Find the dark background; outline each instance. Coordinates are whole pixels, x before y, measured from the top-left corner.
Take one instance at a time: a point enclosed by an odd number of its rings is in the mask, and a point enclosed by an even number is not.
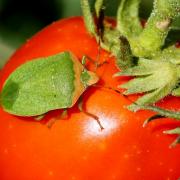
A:
[[[0,62],[1,66],[10,55],[23,43],[35,33],[42,28],[47,25],[58,19],[71,16],[81,15],[80,0],[0,0]],[[106,11],[107,15],[111,16],[115,16],[118,5],[121,0],[106,0]],[[153,1],[151,0],[142,0],[140,11],[140,16],[143,18],[147,18],[151,10]],[[93,4],[93,0],[88,1]]]

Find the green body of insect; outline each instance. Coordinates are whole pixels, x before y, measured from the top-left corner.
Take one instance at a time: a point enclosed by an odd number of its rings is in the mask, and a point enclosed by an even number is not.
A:
[[[3,89],[1,93],[1,102],[3,109],[11,114],[22,116],[35,116],[43,114],[51,110],[59,109],[70,108],[74,105],[85,90],[89,86],[96,83],[99,79],[96,74],[90,71],[86,70],[76,57],[70,52],[64,52],[55,55],[30,61],[24,64],[15,70],[9,77],[6,81],[4,85]]]

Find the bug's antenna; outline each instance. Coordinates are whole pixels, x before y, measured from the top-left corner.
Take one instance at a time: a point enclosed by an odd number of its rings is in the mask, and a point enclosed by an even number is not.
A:
[[[96,60],[94,60],[90,57],[86,55],[83,56],[81,62],[84,68],[83,70],[86,70],[86,61],[87,59],[95,65],[95,69],[94,72],[96,73],[98,68],[107,63],[109,63],[107,61],[101,62],[103,63],[98,63],[100,58],[100,52],[102,48],[99,46],[98,47],[98,54]]]
[[[127,99],[127,100],[136,105],[139,105],[132,100],[126,95],[124,94],[120,91],[114,88],[108,86],[104,86],[95,84],[93,85],[92,86],[92,87],[103,88],[107,89],[112,90],[117,93],[121,95]]]
[[[86,55],[83,55],[81,62],[82,66],[83,65],[85,71],[86,67],[86,63],[87,59],[95,65],[96,68],[98,65],[98,63],[90,57]]]

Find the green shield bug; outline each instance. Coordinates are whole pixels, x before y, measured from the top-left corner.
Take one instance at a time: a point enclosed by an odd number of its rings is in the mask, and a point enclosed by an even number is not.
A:
[[[64,109],[71,108],[77,101],[83,93],[87,88],[87,87],[97,83],[99,79],[96,73],[87,70],[72,53],[67,51],[54,55],[48,57],[40,58],[28,62],[22,65],[13,72],[8,78],[4,84],[3,89],[1,93],[1,104],[4,110],[11,114],[21,116],[38,116],[46,113],[49,111],[57,109]],[[84,64],[86,62],[83,60]]]

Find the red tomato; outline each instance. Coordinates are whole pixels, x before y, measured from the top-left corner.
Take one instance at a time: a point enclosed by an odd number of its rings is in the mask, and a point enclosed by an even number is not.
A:
[[[31,118],[24,118],[11,115],[5,112],[0,108],[0,178],[2,180],[116,180],[177,180],[180,176],[180,144],[173,148],[168,147],[176,137],[163,134],[163,131],[180,125],[179,123],[171,119],[162,119],[154,121],[144,128],[142,126],[145,119],[154,113],[147,111],[142,111],[135,113],[129,111],[124,107],[132,102],[112,90],[102,88],[90,87],[84,94],[84,106],[86,110],[98,116],[102,125],[105,129],[101,131],[98,124],[94,119],[79,111],[76,106],[68,111],[69,115],[67,119],[63,120],[59,118],[60,111],[54,111],[49,113],[42,122],[37,122]],[[34,58],[52,55],[61,51],[70,50],[80,58],[84,55],[88,55],[95,60],[98,54],[98,45],[93,37],[88,34],[84,26],[82,18],[76,17],[55,22],[41,31],[25,43],[11,58],[5,66],[0,77],[0,83],[1,89],[4,82],[12,71],[20,65]],[[100,83],[106,86],[115,87],[128,79],[126,78],[112,78],[112,75],[118,71],[114,64],[114,59],[106,52],[102,50],[100,53],[100,62],[106,61],[109,62],[99,68],[97,72],[100,78]],[[167,97],[161,105],[168,107],[179,109],[180,105],[178,98]],[[50,130],[45,123],[54,118],[59,119]],[[93,68],[92,64],[89,68]]]

